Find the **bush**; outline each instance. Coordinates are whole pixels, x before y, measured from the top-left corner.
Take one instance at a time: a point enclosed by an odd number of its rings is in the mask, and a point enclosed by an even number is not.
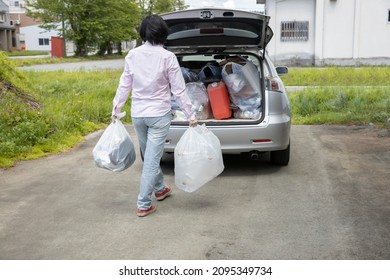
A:
[[[327,68],[290,68],[288,75],[280,76],[286,86],[390,86],[390,67],[363,67],[359,68],[345,67],[331,67]]]
[[[390,116],[390,92],[388,88],[382,87],[375,88],[367,87],[321,87],[317,88],[308,88],[304,91],[291,93],[289,94],[292,110],[294,124],[322,124],[326,123],[335,124],[360,124],[375,123],[384,126]]]
[[[43,143],[49,134],[51,130],[49,122],[41,115],[40,105],[33,96],[31,92],[27,91],[28,85],[27,79],[18,71],[14,68],[12,62],[7,59],[2,52],[0,55],[0,106],[2,109],[0,112],[0,157],[10,157],[29,152],[33,146],[39,143]]]
[[[82,140],[83,136],[104,126],[109,123],[111,119],[112,101],[120,75],[120,71],[88,72],[19,72],[13,63],[4,54],[0,52],[0,105],[2,109],[0,113],[0,167],[12,166],[15,161],[22,159],[36,158],[48,154],[63,151],[69,149]],[[129,113],[125,121],[130,120]]]

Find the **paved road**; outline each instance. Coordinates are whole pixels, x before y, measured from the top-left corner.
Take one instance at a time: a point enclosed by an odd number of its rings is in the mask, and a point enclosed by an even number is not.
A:
[[[157,212],[145,218],[138,218],[135,214],[139,177],[142,164],[139,158],[131,168],[121,173],[113,173],[94,167],[91,152],[101,133],[89,135],[87,140],[70,152],[42,159],[20,163],[14,168],[0,171],[0,259],[205,259],[390,259],[390,190],[388,185],[390,165],[390,138],[378,136],[380,132],[372,128],[331,126],[292,126],[291,162],[289,166],[281,168],[269,165],[266,158],[254,162],[240,156],[228,156],[224,157],[225,169],[221,175],[194,193],[188,194],[174,187],[173,196],[161,202],[155,202],[158,208]],[[167,182],[174,185],[173,156],[167,156],[162,163]]]

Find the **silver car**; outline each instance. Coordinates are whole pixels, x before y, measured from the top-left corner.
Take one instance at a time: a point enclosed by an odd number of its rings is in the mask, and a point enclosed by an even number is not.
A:
[[[195,109],[199,111],[199,122],[205,124],[220,140],[223,154],[238,154],[247,153],[253,159],[257,159],[260,153],[270,152],[270,162],[279,165],[288,165],[290,157],[290,137],[291,113],[289,101],[282,82],[278,74],[287,74],[288,70],[285,66],[275,68],[266,52],[266,46],[274,34],[268,25],[269,17],[261,14],[243,11],[213,8],[179,11],[161,15],[169,27],[169,34],[165,47],[177,56],[187,83],[190,96]],[[172,153],[181,136],[188,127],[188,124],[174,105],[175,113],[165,146],[165,152]],[[228,92],[229,102],[228,106],[220,97],[212,99],[210,90],[219,86],[221,80]],[[203,85],[210,96],[206,105],[202,94],[190,88]],[[230,115],[223,115],[226,110],[230,110]]]

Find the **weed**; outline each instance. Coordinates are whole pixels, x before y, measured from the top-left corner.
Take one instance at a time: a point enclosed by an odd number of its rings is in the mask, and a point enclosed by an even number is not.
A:
[[[340,88],[334,87],[321,87],[319,88],[309,88],[303,91],[299,92],[290,93],[289,96],[293,114],[293,120],[294,124],[361,124],[374,123],[384,127],[390,115],[390,92],[388,88],[380,87],[381,88],[365,87],[344,87]]]
[[[0,80],[1,84],[0,91],[0,167],[12,166],[16,160],[36,158],[40,156],[67,150],[82,140],[84,135],[101,128],[108,124],[111,119],[112,102],[120,75],[120,71],[74,73],[68,72],[18,72],[12,62],[0,56]],[[129,116],[124,121],[130,121]]]
[[[327,68],[290,68],[288,75],[280,76],[286,86],[390,86],[390,67],[363,67],[359,68],[345,67],[331,67]]]
[[[10,61],[0,51],[0,96],[0,167],[12,166],[16,160],[37,158],[46,155],[66,151],[81,141],[86,134],[104,127],[110,122],[112,106],[112,102],[121,72],[117,71],[85,72],[20,72],[16,70],[16,65]],[[383,67],[347,68],[338,68],[334,67],[322,69],[290,69],[290,73],[282,77],[286,85],[320,86],[289,94],[294,124],[358,124],[373,123],[381,125],[385,124],[390,115],[390,69]],[[130,98],[124,109],[129,113],[130,105]],[[127,115],[123,122],[130,122],[130,114]]]

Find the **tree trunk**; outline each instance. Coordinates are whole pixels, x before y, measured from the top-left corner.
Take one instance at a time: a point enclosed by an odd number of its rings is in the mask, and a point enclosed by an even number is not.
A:
[[[122,55],[122,46],[121,42],[117,42],[119,43],[116,43],[117,47],[117,53],[120,55]]]

